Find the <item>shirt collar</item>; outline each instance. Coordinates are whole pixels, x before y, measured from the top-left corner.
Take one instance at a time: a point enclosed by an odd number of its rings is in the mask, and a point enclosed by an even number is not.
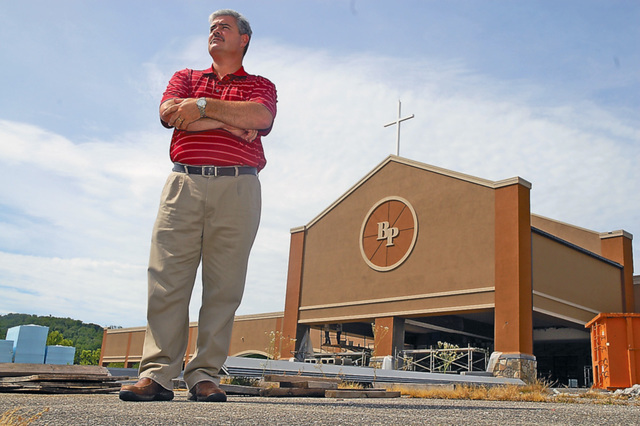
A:
[[[233,79],[238,78],[243,78],[249,75],[248,74],[245,70],[243,66],[242,65],[239,69],[232,73],[228,74],[225,78]],[[217,73],[213,70],[213,66],[211,66],[203,72],[205,73],[203,74],[212,75],[217,79],[219,79]]]

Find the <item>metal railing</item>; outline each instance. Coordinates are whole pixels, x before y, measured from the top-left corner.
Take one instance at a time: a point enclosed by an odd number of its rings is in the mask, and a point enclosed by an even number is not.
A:
[[[486,371],[487,361],[490,355],[488,350],[469,346],[465,348],[449,348],[447,349],[437,348],[406,350],[401,351],[398,355],[398,361],[399,369],[410,371],[418,371],[434,373],[459,373],[465,371]]]

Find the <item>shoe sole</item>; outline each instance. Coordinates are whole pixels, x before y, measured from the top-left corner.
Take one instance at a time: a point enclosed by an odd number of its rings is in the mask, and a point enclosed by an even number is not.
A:
[[[162,401],[168,401],[173,400],[174,396],[173,392],[169,393],[160,393],[153,395],[145,396],[137,394],[131,391],[120,391],[119,398],[124,401],[133,402],[139,402]]]
[[[208,396],[204,397],[198,397],[192,394],[189,398],[190,401],[201,402],[226,402],[227,398],[226,394],[218,393],[213,393]]]

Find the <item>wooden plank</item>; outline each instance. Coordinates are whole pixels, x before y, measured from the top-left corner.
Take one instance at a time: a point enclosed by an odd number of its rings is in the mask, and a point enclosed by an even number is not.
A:
[[[85,382],[71,381],[67,382],[51,381],[36,381],[32,382],[28,382],[16,383],[14,384],[25,388],[30,387],[53,387],[76,388],[106,387],[120,387],[120,383],[110,382]]]
[[[366,390],[325,390],[325,396],[331,398],[396,398],[401,396],[401,392],[397,391]]]
[[[36,375],[3,377],[0,377],[0,383],[12,383],[21,382],[40,381],[44,380],[51,381],[74,381],[97,382],[106,382],[108,381],[113,382],[119,380],[123,380],[129,377],[103,376],[87,375],[57,374],[40,374]]]
[[[342,379],[337,377],[333,378],[324,377],[302,376],[271,375],[265,375],[264,380],[268,382],[289,382],[289,383],[310,381],[319,382],[327,382],[338,383],[342,382]]]
[[[302,382],[280,382],[280,388],[293,388],[314,389],[338,389],[338,383],[331,382],[315,381],[304,381]]]
[[[224,390],[227,394],[244,395],[259,396],[260,394],[261,388],[257,387],[236,385],[226,384],[220,384],[219,387]]]
[[[78,374],[87,375],[110,376],[109,370],[105,367],[84,365],[65,365],[43,364],[31,364],[9,363],[0,363],[0,377],[23,376],[42,374]]]
[[[33,388],[24,388],[14,389],[10,392],[27,393],[33,393],[56,394],[96,394],[111,393],[119,391],[119,387],[109,388],[96,387],[88,388],[83,388],[73,389],[53,387],[37,387]]]
[[[50,382],[28,382],[21,385],[14,384],[6,385],[0,385],[0,392],[37,393],[60,394],[93,393],[106,393],[118,391],[121,387],[115,383],[97,384],[93,384],[89,385],[76,383],[72,384],[65,384],[61,386],[59,382],[52,383]]]
[[[325,397],[325,389],[313,389],[291,388],[262,388],[260,391],[260,396],[265,397]]]
[[[9,391],[16,389],[19,389],[21,386],[17,384],[13,384],[10,383],[6,384],[0,384],[0,392],[4,392]]]

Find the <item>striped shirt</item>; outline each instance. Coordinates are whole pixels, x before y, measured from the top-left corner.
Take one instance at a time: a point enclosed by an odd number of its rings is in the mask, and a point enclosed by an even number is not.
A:
[[[271,128],[258,130],[258,137],[249,143],[225,130],[217,129],[198,132],[191,132],[174,129],[170,149],[170,157],[173,162],[192,165],[239,166],[251,166],[261,170],[267,164],[260,137],[269,134]],[[174,98],[198,98],[203,97],[233,101],[251,101],[264,105],[275,118],[277,97],[275,85],[264,77],[247,74],[243,67],[234,73],[227,75],[220,80],[211,67],[202,71],[187,69],[176,72],[170,80],[161,102]]]

